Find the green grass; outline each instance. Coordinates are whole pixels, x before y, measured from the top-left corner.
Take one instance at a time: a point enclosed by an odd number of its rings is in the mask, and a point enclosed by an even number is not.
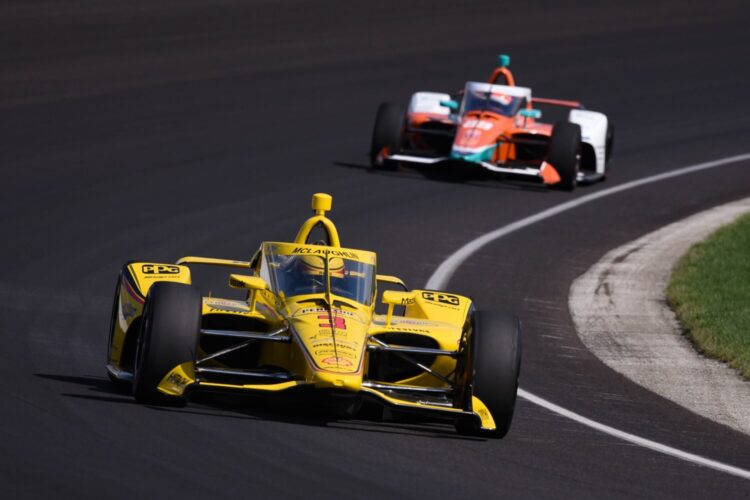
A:
[[[698,350],[707,355],[726,362],[740,371],[746,378],[750,378],[750,215],[745,215],[735,222],[718,230],[706,240],[693,246],[678,263],[673,272],[667,292],[668,302],[675,311],[687,334]]]

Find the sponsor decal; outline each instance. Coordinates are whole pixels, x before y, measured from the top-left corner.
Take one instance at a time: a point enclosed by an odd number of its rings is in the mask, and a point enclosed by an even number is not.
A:
[[[178,387],[183,388],[190,383],[189,379],[177,373],[171,373],[167,379],[168,382]]]
[[[210,310],[212,311],[230,312],[235,313],[249,313],[249,309],[246,307],[221,306],[215,306],[209,305]]]
[[[396,320],[395,317],[388,329],[393,332],[415,333],[431,335],[432,331],[428,328],[420,328],[409,326],[408,325],[428,326],[433,326],[432,322],[424,320],[416,320],[410,319]],[[385,327],[385,321],[381,320],[376,320],[374,319],[372,323],[375,325]]]
[[[337,316],[345,316],[359,320],[358,316],[353,312],[341,309],[333,309],[333,314]]]
[[[123,288],[132,299],[141,304],[145,303],[143,297],[138,294],[135,290],[130,283],[128,279],[123,279],[122,284]],[[132,280],[132,274],[128,273],[128,274]]]
[[[326,312],[328,310],[327,309],[320,307],[316,308],[305,308],[300,310],[299,315],[305,315],[322,312]]]
[[[321,307],[315,308],[307,308],[301,309],[297,315],[306,315],[320,313],[327,313],[328,309]],[[332,312],[335,316],[346,316],[352,318],[356,318],[356,314],[352,312],[341,309],[333,309]]]
[[[432,325],[432,322],[426,320],[410,319],[399,319],[398,321],[394,321],[394,324],[399,324],[420,325],[425,326]]]
[[[127,301],[121,301],[121,306],[122,316],[126,323],[129,323],[130,321],[135,315],[138,309]]]
[[[349,360],[341,357],[332,356],[321,360],[321,363],[328,366],[352,367],[353,363]]]
[[[322,337],[332,337],[333,334],[331,329],[322,329],[318,331],[318,333]],[[336,337],[339,338],[345,338],[348,336],[348,332],[343,330],[337,330],[336,333]],[[309,338],[312,340],[312,337]]]
[[[338,316],[333,315],[333,327],[337,330],[346,330],[346,323],[345,318]],[[327,315],[318,315],[318,320],[326,320],[318,325],[318,326],[322,328],[332,328],[330,321],[330,317]]]
[[[218,311],[231,312],[246,313],[250,311],[249,307],[246,303],[239,301],[235,301],[223,299],[211,299],[206,301],[206,305],[212,310]]]
[[[320,340],[313,343],[311,352],[316,359],[338,356],[340,360],[344,358],[354,361],[356,361],[361,353],[359,346],[355,343],[337,341],[334,349],[334,343],[326,340]],[[346,344],[354,344],[354,346],[348,345]]]
[[[141,267],[141,272],[146,275],[157,274],[163,274],[172,275],[180,273],[180,267],[176,265],[154,264],[143,264]]]
[[[317,355],[324,353],[329,349],[332,351],[334,347],[334,343],[328,339],[324,339],[313,343],[313,347]],[[358,349],[357,350],[358,343],[354,342],[347,342],[337,341],[335,344],[336,348],[340,350],[347,351],[351,353],[356,353]]]
[[[322,255],[326,255],[346,258],[360,260],[358,255],[354,252],[349,251],[332,249],[326,248],[313,248],[297,247],[292,250],[291,254],[301,254]]]
[[[427,334],[431,334],[430,330],[418,328],[406,327],[398,325],[395,325],[395,327],[392,331],[401,332],[412,333]]]
[[[475,128],[487,131],[491,130],[493,127],[493,123],[488,121],[482,120],[473,119],[469,119],[464,122],[462,126],[465,128]]]
[[[422,293],[422,297],[426,300],[452,306],[460,306],[460,298],[456,296],[439,292],[425,291]]]

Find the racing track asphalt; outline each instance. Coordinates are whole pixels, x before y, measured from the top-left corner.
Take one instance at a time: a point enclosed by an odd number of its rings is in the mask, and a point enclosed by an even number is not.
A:
[[[445,257],[478,235],[576,197],[654,173],[748,151],[750,123],[748,9],[744,2],[576,3],[423,2],[268,2],[155,0],[148,2],[59,3],[13,0],[0,4],[0,190],[3,243],[0,252],[0,416],[0,476],[4,493],[22,497],[127,496],[362,497],[609,497],[738,498],[750,494],[748,481],[635,447],[520,400],[511,431],[504,441],[464,440],[443,425],[406,422],[325,421],[303,412],[277,411],[262,403],[197,402],[182,410],[140,406],[110,388],[103,367],[111,291],[120,263],[133,257],[168,261],[189,254],[246,258],[262,239],[290,239],[309,212],[309,194],[321,190],[335,195],[333,215],[346,246],[377,250],[380,271],[403,276],[413,287],[421,286]],[[750,468],[750,438],[695,415],[631,383],[602,365],[576,338],[566,304],[570,283],[611,248],[700,210],[749,195],[750,163],[745,162],[649,185],[593,202],[522,230],[485,247],[459,269],[449,288],[473,296],[481,307],[516,311],[525,327],[522,385],[529,392],[612,427],[742,468]],[[389,99],[405,101],[412,90],[456,90],[468,79],[484,79],[500,50],[512,54],[516,78],[543,96],[578,99],[609,114],[617,125],[615,167],[607,183],[565,194],[482,179],[456,183],[427,180],[416,172],[376,173],[367,170],[365,154],[377,103]],[[214,291],[222,285],[215,277],[205,276]]]

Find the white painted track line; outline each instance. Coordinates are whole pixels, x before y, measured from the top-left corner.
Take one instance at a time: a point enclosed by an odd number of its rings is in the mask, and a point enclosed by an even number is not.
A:
[[[459,266],[480,249],[490,243],[514,232],[557,215],[605,197],[648,184],[692,173],[743,161],[750,160],[750,153],[747,153],[682,168],[632,181],[571,200],[504,226],[483,235],[465,244],[441,263],[429,279],[424,288],[439,290],[443,289]]]
[[[546,409],[559,415],[625,441],[699,465],[707,467],[746,479],[750,479],[750,471],[680,450],[666,445],[628,433],[595,421],[559,406],[519,388],[518,395],[530,402]]]
[[[555,206],[501,227],[468,242],[442,262],[428,280],[425,289],[443,290],[455,272],[463,263],[486,245],[519,230],[599,199],[649,184],[692,173],[750,160],[750,153],[746,153],[688,166],[632,181],[580,197]],[[686,452],[625,432],[595,421],[554,404],[523,389],[519,389],[518,395],[530,402],[548,410],[594,429],[634,444],[696,464],[750,480],[750,471]]]
[[[693,245],[704,240],[721,227],[732,223],[745,214],[750,213],[750,197],[708,209],[660,228],[611,250],[585,272],[573,281],[568,295],[568,306],[575,330],[588,350],[610,368],[649,390],[697,414],[750,436],[750,382],[727,364],[702,355],[684,334],[675,314],[667,303],[667,289],[674,266]]]

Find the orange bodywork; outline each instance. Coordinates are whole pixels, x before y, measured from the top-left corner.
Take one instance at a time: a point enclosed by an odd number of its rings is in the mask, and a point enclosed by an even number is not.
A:
[[[411,113],[409,116],[409,122],[412,127],[418,127],[428,122],[440,122],[448,124],[453,123],[445,115],[434,113]]]
[[[540,170],[540,173],[542,177],[544,184],[550,185],[559,183],[561,180],[561,178],[554,166],[546,162],[544,162]]]
[[[487,83],[493,84],[497,84],[497,80],[500,76],[504,76],[506,80],[505,85],[513,86],[515,85],[513,76],[511,71],[506,67],[501,66],[496,68],[492,73]]]
[[[512,142],[514,137],[519,134],[530,135],[538,135],[542,137],[550,137],[552,132],[552,125],[537,122],[531,118],[515,117],[507,117],[490,112],[470,113],[465,115],[457,129],[453,147],[477,150],[497,145],[492,158],[495,163],[502,163],[517,160],[516,145]]]
[[[410,150],[429,153],[449,159],[480,163],[483,168],[493,169],[490,164],[494,164],[499,172],[512,173],[510,169],[518,168],[519,172],[525,169],[524,175],[530,175],[527,169],[539,169],[536,175],[544,184],[551,185],[561,182],[561,178],[556,168],[547,162],[547,145],[552,135],[553,125],[537,121],[538,115],[515,111],[513,117],[491,109],[465,111],[466,98],[463,90],[459,95],[463,98],[460,110],[453,108],[455,114],[424,112],[411,112],[407,115],[406,132]],[[488,84],[515,88],[514,76],[501,57],[501,65],[493,70],[488,80]],[[534,102],[574,108],[581,108],[580,102],[554,99],[532,98],[529,94],[526,101],[520,105],[532,111]],[[513,93],[500,87],[493,91],[493,96],[501,102],[504,95],[509,100],[523,95],[523,89]]]

